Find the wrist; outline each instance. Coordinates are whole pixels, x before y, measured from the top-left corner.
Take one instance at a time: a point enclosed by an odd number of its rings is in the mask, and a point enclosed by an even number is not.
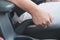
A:
[[[36,7],[33,9],[28,12],[32,15],[35,15],[40,14],[42,9],[41,8],[37,6],[38,7]]]

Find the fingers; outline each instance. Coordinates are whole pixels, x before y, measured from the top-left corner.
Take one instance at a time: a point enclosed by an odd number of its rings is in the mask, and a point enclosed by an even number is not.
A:
[[[37,25],[38,27],[47,28],[47,27],[50,27],[53,21],[53,17],[50,14],[46,14],[46,15],[43,14],[43,15],[40,14],[40,15],[37,15],[37,16],[33,16],[33,21],[35,23],[35,25]],[[41,15],[41,16],[40,15]]]
[[[50,20],[46,20],[45,23],[44,21],[42,25],[45,27],[43,28],[46,28],[50,26]]]
[[[49,18],[50,22],[50,25],[52,25],[54,17],[50,15],[49,16],[50,20]]]
[[[44,20],[40,23],[36,25],[39,25],[43,27],[46,28],[51,26],[52,22],[53,19],[49,18],[49,19]]]
[[[47,28],[49,26],[50,22],[48,21],[43,21],[41,22],[37,24],[35,24],[39,27],[43,28]]]
[[[47,21],[47,26],[49,27],[51,24],[51,22],[49,18]]]
[[[53,18],[52,20],[51,18],[47,20],[46,20],[44,24],[46,25],[44,26],[51,27],[52,23]]]
[[[50,20],[52,24],[54,17],[50,16]]]

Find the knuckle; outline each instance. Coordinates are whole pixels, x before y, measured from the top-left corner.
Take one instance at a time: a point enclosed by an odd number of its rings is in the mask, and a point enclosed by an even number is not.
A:
[[[43,24],[46,24],[46,22],[43,22]]]
[[[46,22],[50,22],[49,18],[48,20],[47,18]]]

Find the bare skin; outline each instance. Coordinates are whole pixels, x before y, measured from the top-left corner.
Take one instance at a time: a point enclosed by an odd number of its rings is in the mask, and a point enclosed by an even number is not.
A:
[[[32,15],[33,21],[36,25],[40,25],[44,26],[42,25],[46,26],[49,25],[47,26],[51,25],[52,21],[53,21],[53,17],[51,16],[49,12],[45,11],[43,8],[37,7],[39,6],[30,0],[8,0],[14,3],[19,7],[28,12]]]

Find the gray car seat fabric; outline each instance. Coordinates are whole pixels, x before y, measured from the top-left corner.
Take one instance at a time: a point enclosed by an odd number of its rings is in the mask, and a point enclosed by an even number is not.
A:
[[[6,1],[2,1],[4,2],[0,1],[0,12],[5,12],[11,11],[11,8],[12,10],[14,6],[12,5],[14,4],[7,2],[6,4]],[[4,10],[5,11],[3,11],[3,10]]]
[[[9,16],[8,15],[13,9],[14,5],[11,3],[4,1],[0,1],[0,27],[2,31],[2,33],[4,36],[5,40],[6,40],[10,39],[7,37],[11,37],[11,40],[12,40],[14,33],[13,29],[12,28],[11,22],[9,20]]]

